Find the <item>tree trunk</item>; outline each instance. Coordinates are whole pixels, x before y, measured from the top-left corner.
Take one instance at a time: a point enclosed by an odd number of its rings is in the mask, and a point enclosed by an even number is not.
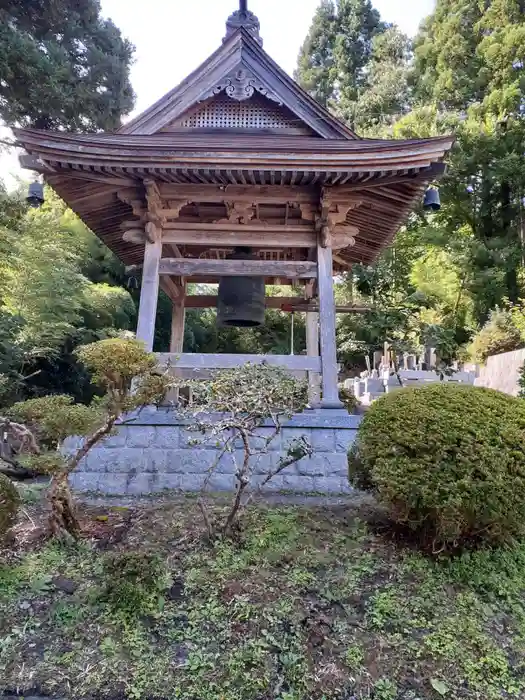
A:
[[[514,209],[512,203],[512,194],[510,184],[504,181],[501,185],[501,213],[503,234],[509,247],[519,244],[513,234],[513,229],[512,225],[514,217]],[[518,301],[520,297],[520,292],[517,267],[518,261],[512,253],[507,263],[507,267],[505,273],[505,284],[509,301],[514,303]]]
[[[80,524],[76,514],[76,510],[68,481],[68,471],[62,471],[53,475],[49,490],[49,499],[51,510],[49,517],[49,525],[52,536],[58,537],[62,537],[66,534],[75,539],[77,539],[80,533]]]

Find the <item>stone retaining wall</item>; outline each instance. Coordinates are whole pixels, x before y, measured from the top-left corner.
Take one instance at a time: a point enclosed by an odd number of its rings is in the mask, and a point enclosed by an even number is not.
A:
[[[478,376],[475,382],[475,386],[490,388],[495,389],[516,397],[520,389],[519,384],[519,372],[525,361],[525,349],[518,350],[488,357],[485,366],[480,367]]]
[[[220,445],[211,441],[198,445],[192,443],[201,436],[188,430],[188,425],[173,412],[162,409],[146,409],[130,423],[120,426],[117,433],[92,450],[71,476],[71,485],[78,491],[130,496],[162,492],[166,490],[196,491],[200,489],[208,471],[216,458]],[[313,447],[312,455],[287,468],[266,485],[267,491],[313,492],[331,494],[351,492],[348,480],[347,451],[354,441],[361,416],[349,416],[346,411],[316,409],[295,415],[283,428],[282,433],[271,443],[269,452],[258,459],[254,457],[253,467],[256,481],[262,481],[269,470],[275,467],[291,441],[299,437],[305,437]],[[235,488],[234,466],[231,454],[224,454],[209,484],[210,491],[229,491]],[[79,438],[69,438],[63,446],[67,452],[78,442]],[[270,426],[259,429],[261,437],[269,436],[273,430]]]

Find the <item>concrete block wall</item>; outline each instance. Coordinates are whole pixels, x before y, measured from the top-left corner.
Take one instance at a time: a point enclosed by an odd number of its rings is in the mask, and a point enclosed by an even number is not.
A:
[[[202,486],[208,471],[216,459],[220,445],[216,439],[209,439],[196,445],[195,440],[203,441],[203,437],[188,429],[188,425],[173,412],[161,409],[147,409],[131,422],[120,426],[116,435],[110,437],[90,452],[71,476],[71,486],[79,491],[116,495],[135,496],[161,492],[165,490],[198,491]],[[355,438],[361,417],[337,410],[312,410],[294,416],[271,443],[267,454],[251,457],[255,483],[262,481],[269,470],[275,469],[281,456],[285,454],[288,445],[296,438],[305,437],[313,447],[313,454],[288,467],[265,486],[265,490],[338,494],[351,491],[348,481],[347,453]],[[209,484],[209,489],[216,492],[233,490],[236,484],[234,463],[231,454],[223,454]],[[79,438],[69,438],[64,444],[64,450],[69,451],[78,444]],[[269,436],[274,430],[270,427],[264,427],[259,430],[261,439]],[[236,456],[241,457],[242,449]]]

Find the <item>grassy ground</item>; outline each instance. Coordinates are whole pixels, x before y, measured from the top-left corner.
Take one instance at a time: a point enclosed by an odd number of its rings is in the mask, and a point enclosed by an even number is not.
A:
[[[204,544],[201,523],[194,501],[182,498],[177,502],[122,508],[84,508],[83,517],[88,537],[75,546],[57,545],[38,538],[39,505],[27,506],[20,529],[18,550],[5,556],[0,569],[0,693],[38,693],[67,698],[105,698],[209,700],[311,700],[351,699],[401,700],[525,698],[525,548],[435,561],[403,547],[369,509],[258,505],[248,514],[238,543]],[[121,552],[145,554],[135,585],[125,580]]]

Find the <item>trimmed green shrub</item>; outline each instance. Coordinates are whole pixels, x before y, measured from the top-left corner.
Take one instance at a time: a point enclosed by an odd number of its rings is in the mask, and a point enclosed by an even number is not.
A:
[[[126,617],[133,618],[158,612],[162,605],[164,598],[163,594],[169,585],[169,578],[165,564],[161,557],[153,553],[137,552],[118,552],[106,555],[103,564],[103,584],[100,594],[100,599],[106,602],[113,611]]]
[[[524,397],[525,399],[525,362],[521,367],[519,371],[518,378],[518,384],[519,388],[518,397],[523,399]]]
[[[20,495],[14,483],[5,475],[0,472],[0,541],[5,538],[7,532],[15,525],[18,510],[20,503]]]
[[[404,389],[386,396],[375,402],[366,414],[360,427],[356,446],[349,455],[350,480],[357,487],[373,492],[379,501],[388,507],[393,519],[417,531],[425,543],[432,543],[435,548],[452,546],[471,540],[499,543],[525,535],[525,402],[493,390],[452,384],[437,383],[424,387]]]
[[[489,319],[483,327],[474,337],[469,349],[472,359],[476,362],[485,363],[489,356],[512,351],[523,347],[523,342],[522,335],[515,322],[515,313],[510,309],[496,309],[491,311]]]
[[[359,403],[353,392],[348,389],[339,389],[339,397],[342,402],[349,413],[352,414],[354,413]]]

